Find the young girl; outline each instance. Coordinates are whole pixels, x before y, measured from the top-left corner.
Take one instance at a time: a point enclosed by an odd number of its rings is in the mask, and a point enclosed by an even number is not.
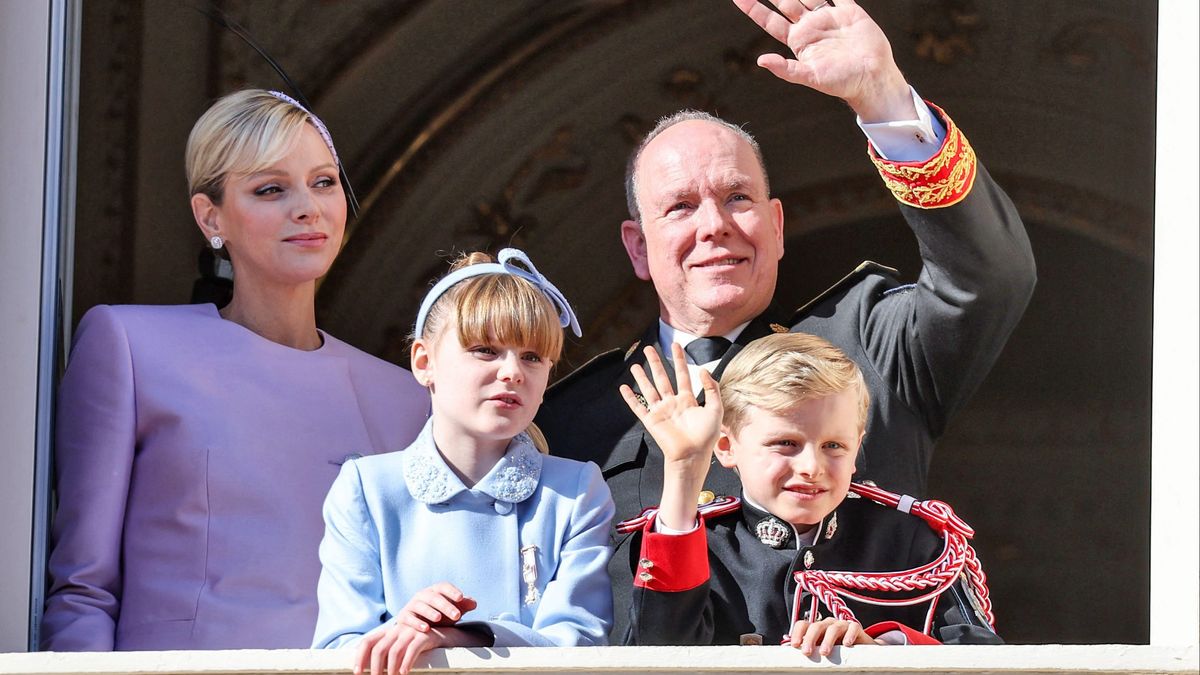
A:
[[[417,440],[403,452],[346,461],[325,502],[326,533],[319,552],[323,567],[318,587],[319,613],[313,647],[338,647],[358,642],[355,672],[408,672],[419,654],[433,648],[463,646],[567,646],[604,644],[612,616],[611,590],[606,570],[613,503],[597,466],[540,454],[531,436],[541,436],[530,425],[542,400],[551,367],[560,354],[565,325],[580,335],[578,323],[564,297],[518,249],[504,249],[497,264],[480,252],[464,258],[426,295],[418,315],[411,354],[414,376],[431,391],[432,414]]]

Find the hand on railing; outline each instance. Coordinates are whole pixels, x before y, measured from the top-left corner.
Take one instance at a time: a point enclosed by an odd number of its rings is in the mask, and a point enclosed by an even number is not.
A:
[[[433,648],[481,646],[478,634],[460,630],[454,627],[463,614],[476,608],[476,601],[448,582],[443,582],[429,587],[415,594],[390,624],[363,637],[356,654],[354,665],[355,675],[367,673],[371,675],[405,675],[410,672],[417,657]]]

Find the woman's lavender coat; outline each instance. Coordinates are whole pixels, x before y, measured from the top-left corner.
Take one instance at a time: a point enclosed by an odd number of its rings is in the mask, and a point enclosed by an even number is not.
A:
[[[214,306],[98,306],[87,313],[80,325],[59,398],[56,449],[58,499],[49,569],[51,586],[42,623],[42,648],[77,651],[307,647],[310,642],[317,614],[318,547],[322,534],[321,502],[346,458],[405,448],[419,433],[429,410],[428,394],[407,371],[363,353],[325,334],[322,348],[305,352],[274,343],[220,316]]]

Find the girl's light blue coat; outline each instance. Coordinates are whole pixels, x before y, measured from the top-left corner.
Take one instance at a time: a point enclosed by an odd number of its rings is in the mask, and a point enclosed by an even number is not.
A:
[[[495,647],[603,645],[612,621],[612,592],[606,569],[611,553],[608,536],[615,506],[597,465],[539,454],[525,433],[513,439],[503,459],[472,489],[467,489],[445,463],[434,446],[431,420],[415,442],[404,451],[347,461],[324,502],[326,532],[319,551],[323,566],[318,587],[319,613],[313,647],[340,647],[391,620],[417,591],[446,580],[478,601],[478,607],[460,620],[485,622],[495,636]]]

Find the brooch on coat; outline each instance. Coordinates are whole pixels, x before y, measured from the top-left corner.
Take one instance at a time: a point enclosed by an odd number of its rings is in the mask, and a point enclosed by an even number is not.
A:
[[[531,545],[520,548],[521,562],[521,571],[522,579],[526,586],[526,590],[523,601],[528,606],[537,603],[540,596],[537,583],[537,545]]]

